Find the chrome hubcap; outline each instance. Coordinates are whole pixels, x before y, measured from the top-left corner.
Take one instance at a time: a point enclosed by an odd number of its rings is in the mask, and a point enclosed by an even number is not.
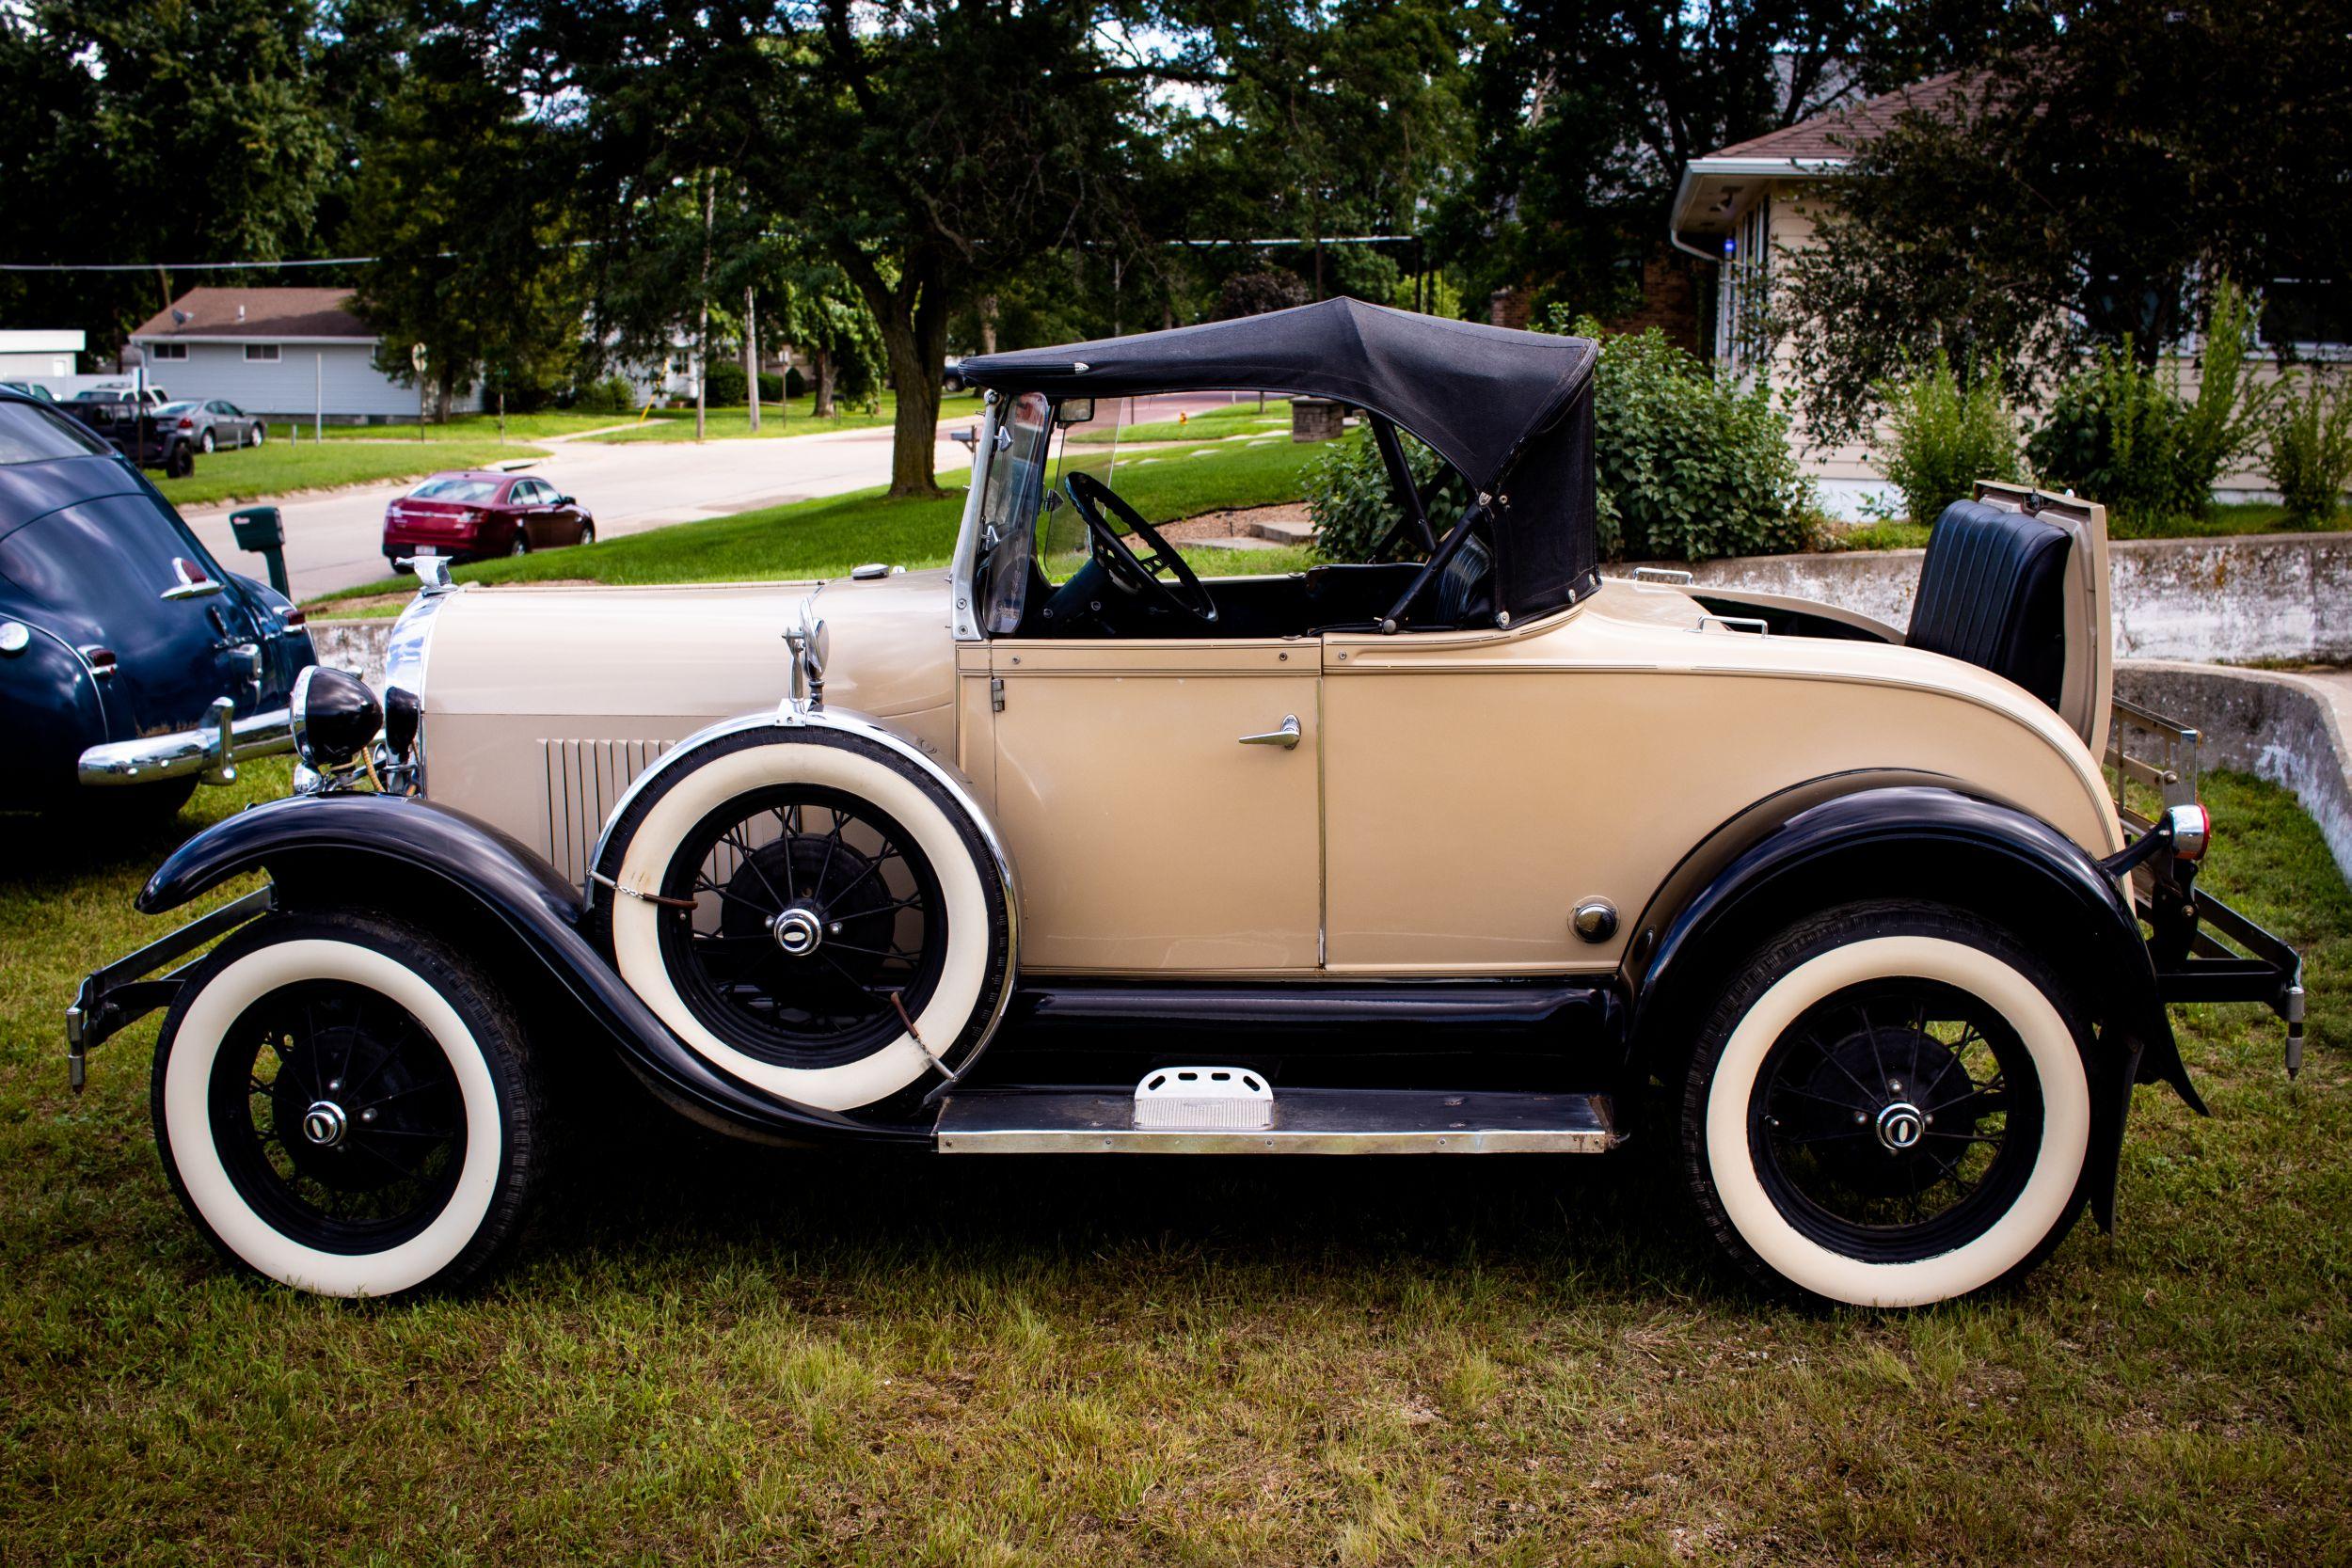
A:
[[[1899,1101],[1882,1108],[1876,1118],[1876,1132],[1881,1144],[1891,1152],[1901,1152],[1915,1147],[1923,1134],[1926,1117],[1918,1107],[1907,1101]]]
[[[795,906],[781,912],[772,922],[771,932],[778,946],[787,957],[802,958],[817,952],[824,934],[823,923],[817,913],[803,906]]]
[[[344,1110],[333,1101],[322,1100],[314,1102],[309,1107],[303,1118],[302,1127],[305,1136],[312,1144],[323,1148],[339,1146],[348,1130],[348,1120]]]

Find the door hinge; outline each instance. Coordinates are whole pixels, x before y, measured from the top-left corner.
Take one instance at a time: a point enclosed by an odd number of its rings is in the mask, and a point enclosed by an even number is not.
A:
[[[1005,707],[1005,684],[1002,677],[992,677],[990,681],[990,691],[991,708],[993,712],[1002,712]]]

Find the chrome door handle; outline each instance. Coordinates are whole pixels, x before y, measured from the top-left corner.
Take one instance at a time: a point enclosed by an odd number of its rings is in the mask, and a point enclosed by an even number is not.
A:
[[[1239,744],[1275,746],[1286,750],[1295,750],[1300,742],[1302,732],[1299,721],[1295,715],[1286,715],[1278,730],[1238,737]]]

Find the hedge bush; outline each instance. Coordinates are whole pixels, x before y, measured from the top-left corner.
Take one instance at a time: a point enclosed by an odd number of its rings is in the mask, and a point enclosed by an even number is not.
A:
[[[1375,548],[1404,515],[1394,499],[1386,467],[1368,430],[1359,430],[1332,443],[1307,467],[1306,485],[1311,515],[1317,528],[1312,548],[1322,558],[1338,562],[1419,560],[1422,554],[1417,538],[1407,537],[1377,555]],[[1401,441],[1416,485],[1425,489],[1442,472],[1447,480],[1425,505],[1432,531],[1441,535],[1457,520],[1468,502],[1467,485],[1438,454],[1413,438]]]
[[[704,394],[707,406],[733,406],[748,404],[749,379],[741,364],[734,359],[718,359],[707,368],[704,380]]]
[[[2329,527],[2337,516],[2343,493],[2352,481],[2352,397],[2343,384],[2327,382],[2314,372],[2303,373],[2299,391],[2283,392],[2269,428],[2265,471],[2284,504],[2289,524],[2306,528]]]
[[[582,385],[576,389],[571,402],[573,410],[591,413],[632,413],[636,407],[634,388],[627,378],[616,374]]]
[[[2046,417],[2027,440],[2026,451],[2040,483],[2052,489],[2065,488],[2106,505],[2120,533],[2153,531],[2170,519],[2202,517],[2211,511],[2213,485],[2232,465],[2251,453],[2265,429],[2277,390],[2248,376],[2249,353],[2256,346],[2255,313],[2241,291],[2225,280],[2217,285],[2205,332],[2197,396],[2184,400],[2178,389],[2179,369],[2137,363],[2130,342],[2100,350],[2090,365],[2061,386]]]
[[[1882,469],[1901,498],[1901,515],[1915,523],[1931,525],[1949,502],[1970,497],[1976,480],[2017,481],[2021,475],[2018,428],[2001,395],[1999,371],[1977,375],[1965,386],[1940,350],[1929,369],[1903,381],[1881,383],[1877,395],[1886,411],[1887,440]],[[1867,503],[1872,511],[1891,516],[1894,510]]]

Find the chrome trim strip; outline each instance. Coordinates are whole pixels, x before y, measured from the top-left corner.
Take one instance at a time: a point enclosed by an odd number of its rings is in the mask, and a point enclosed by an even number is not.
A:
[[[942,1154],[1080,1153],[1355,1155],[1391,1154],[1605,1153],[1622,1141],[1610,1097],[1596,1094],[1473,1091],[1293,1089],[1275,1093],[1272,1126],[1262,1129],[1138,1126],[1134,1096],[1051,1092],[991,1091],[949,1097],[934,1126],[935,1148]]]
[[[993,389],[987,394],[985,415],[979,436],[974,443],[973,462],[966,500],[951,566],[951,624],[953,640],[959,642],[981,642],[975,580],[981,513],[985,498],[987,466],[995,451],[1002,403]]]
[[[832,729],[871,740],[922,768],[944,788],[972,820],[989,850],[1006,892],[1008,937],[1007,975],[990,1018],[962,1064],[949,1078],[961,1076],[992,1042],[1009,1006],[1019,971],[1020,895],[1012,862],[995,824],[963,782],[952,770],[869,716],[837,708],[800,711],[786,719],[787,707],[744,715],[713,723],[681,740],[640,773],[618,800],[601,830],[589,862],[583,891],[584,911],[593,910],[613,829],[642,790],[671,768],[711,741],[749,730],[778,727]]]
[[[85,750],[76,768],[80,784],[87,785],[139,784],[193,774],[204,774],[209,782],[228,782],[234,777],[234,765],[246,760],[288,752],[294,750],[291,709],[280,707],[236,720],[230,701],[217,698],[205,726],[172,734],[103,744]]]
[[[426,794],[426,767],[425,679],[434,619],[452,594],[464,589],[448,587],[445,581],[438,588],[429,581],[398,617],[388,640],[385,659],[384,694],[388,701],[392,689],[405,689],[418,700],[420,720],[413,746],[411,781],[415,794]]]

